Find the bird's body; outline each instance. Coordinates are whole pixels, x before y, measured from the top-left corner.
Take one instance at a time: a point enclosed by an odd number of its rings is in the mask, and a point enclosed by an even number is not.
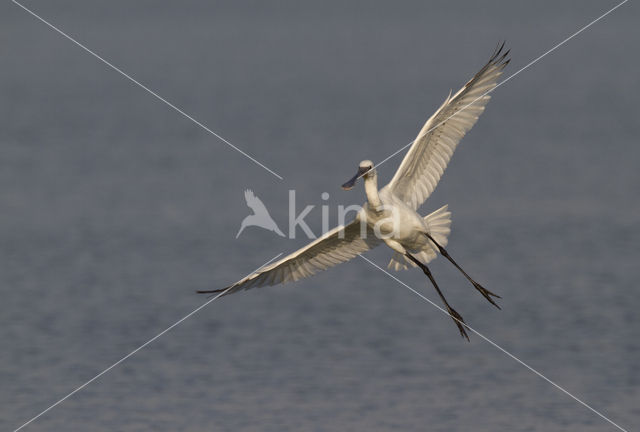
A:
[[[358,215],[358,221],[365,221],[370,228],[379,231],[379,237],[394,251],[404,255],[408,251],[415,253],[431,248],[424,234],[430,232],[429,227],[422,216],[395,195],[391,189],[386,187],[378,192],[377,185],[377,176],[374,172],[371,176],[364,176],[365,188],[367,195],[367,202],[362,207]]]
[[[461,334],[468,339],[463,319],[447,302],[426,264],[440,254],[452,263],[488,301],[498,307],[491,297],[498,297],[473,280],[451,257],[444,248],[450,229],[450,214],[445,206],[424,217],[418,213],[418,209],[434,190],[460,140],[475,123],[490,98],[488,94],[497,84],[498,79],[509,60],[505,58],[509,52],[502,54],[503,43],[494,53],[487,64],[461,89],[454,95],[449,95],[439,109],[429,119],[421,130],[391,181],[383,189],[378,189],[377,173],[373,163],[368,160],[362,161],[355,176],[343,185],[343,189],[351,189],[359,178],[363,178],[367,200],[351,223],[335,228],[306,246],[276,262],[265,266],[227,288],[200,292],[221,292],[225,295],[244,289],[295,281],[350,259],[384,242],[394,253],[388,265],[396,270],[419,266],[430,280],[457,326]]]

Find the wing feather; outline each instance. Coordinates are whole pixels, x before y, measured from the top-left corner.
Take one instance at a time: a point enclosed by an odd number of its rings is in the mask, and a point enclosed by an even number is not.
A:
[[[390,188],[394,194],[412,208],[417,210],[431,194],[437,185],[458,143],[478,120],[490,98],[486,93],[494,89],[504,68],[511,61],[507,58],[509,51],[503,52],[504,42],[493,54],[485,66],[453,96],[450,93],[438,110],[430,117],[421,130],[391,181],[385,188]]]
[[[381,242],[371,229],[367,227],[366,237],[362,238],[360,234],[361,226],[360,222],[358,218],[345,226],[338,226],[321,237],[277,262],[268,265],[255,272],[225,289],[224,295],[256,287],[273,285],[295,281],[308,277],[318,272],[347,261],[366,251],[375,247]]]

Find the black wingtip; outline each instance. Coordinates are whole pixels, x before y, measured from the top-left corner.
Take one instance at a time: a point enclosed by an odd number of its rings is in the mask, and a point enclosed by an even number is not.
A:
[[[197,290],[196,293],[201,294],[210,294],[217,293],[225,291],[229,289],[229,287],[220,289],[212,290]]]
[[[511,49],[508,49],[503,53],[504,48],[506,44],[506,40],[504,40],[498,44],[491,57],[488,63],[495,65],[499,65],[503,67],[509,63],[510,59],[506,57],[510,54]]]
[[[502,43],[498,43],[495,49],[490,58],[490,61],[493,61],[499,56],[503,49],[505,45],[506,41],[502,40],[504,41]]]

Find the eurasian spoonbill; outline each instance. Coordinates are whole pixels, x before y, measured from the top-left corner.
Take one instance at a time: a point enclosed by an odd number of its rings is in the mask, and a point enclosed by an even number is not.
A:
[[[405,269],[409,266],[420,267],[431,282],[463,337],[468,338],[463,317],[449,305],[427,265],[439,253],[452,263],[490,303],[499,308],[492,297],[501,298],[484,288],[467,274],[445,250],[451,222],[450,215],[446,205],[423,218],[417,211],[434,190],[460,140],[474,125],[490,99],[489,92],[495,88],[503,70],[509,62],[508,51],[503,53],[504,43],[493,54],[485,66],[453,96],[449,94],[442,105],[428,120],[416,138],[391,181],[379,191],[377,184],[377,173],[373,163],[367,160],[361,162],[354,177],[341,186],[347,190],[351,189],[359,178],[363,177],[367,200],[352,222],[335,228],[306,246],[278,261],[268,265],[226,288],[213,290],[197,291],[201,293],[213,293],[222,292],[226,295],[245,289],[296,281],[351,259],[383,242],[394,251],[389,267],[395,270]]]

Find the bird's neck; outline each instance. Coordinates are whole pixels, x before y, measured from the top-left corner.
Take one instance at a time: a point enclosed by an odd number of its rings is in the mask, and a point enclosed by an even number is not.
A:
[[[377,185],[377,175],[370,175],[372,176],[365,177],[364,181],[366,194],[369,205],[375,210],[377,211],[381,208],[382,204],[379,195]]]

